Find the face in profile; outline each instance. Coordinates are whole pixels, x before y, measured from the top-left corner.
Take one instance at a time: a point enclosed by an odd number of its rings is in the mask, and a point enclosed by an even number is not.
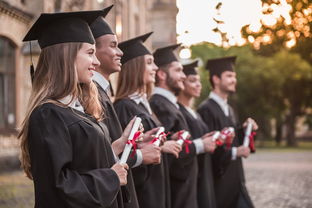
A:
[[[110,34],[106,34],[96,39],[96,55],[99,61],[100,61],[100,65],[98,69],[105,74],[111,75],[109,74],[116,72],[120,72],[121,68],[121,57],[123,56],[123,52],[118,48],[118,43],[116,35]]]
[[[77,71],[78,79],[79,83],[84,83],[86,84],[91,83],[93,74],[92,70],[95,70],[95,67],[99,66],[99,62],[95,55],[95,44],[83,43],[81,48],[79,49],[75,62],[75,67]]]
[[[220,85],[219,83],[220,90],[221,90],[228,93],[234,93],[236,90],[237,79],[236,78],[236,72],[230,71],[225,71],[221,74]]]
[[[200,80],[200,76],[197,74],[195,75],[188,75],[184,81],[184,88],[183,93],[188,96],[198,98],[200,95],[202,87]]]
[[[154,57],[152,55],[148,54],[147,54],[145,55],[144,56],[145,65],[144,76],[144,84],[156,83],[155,82],[156,71],[158,70],[158,68],[154,62]]]
[[[180,62],[175,61],[171,63],[169,68],[168,71],[166,82],[167,85],[173,92],[178,93],[185,88],[183,82],[186,77],[183,71],[183,67]]]

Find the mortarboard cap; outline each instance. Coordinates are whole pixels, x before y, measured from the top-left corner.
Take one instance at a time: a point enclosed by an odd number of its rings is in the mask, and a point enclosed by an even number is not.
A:
[[[107,34],[111,34],[113,35],[115,34],[112,30],[108,23],[105,21],[103,17],[98,17],[90,26],[90,28],[95,39],[99,37]],[[109,7],[105,9],[112,10],[110,9],[114,6],[112,5]]]
[[[121,59],[121,63],[123,64],[130,60],[134,58],[148,54],[152,54],[151,53],[143,44],[146,40],[153,32],[150,32],[145,34],[126,41],[124,41],[118,44],[118,46],[123,52],[124,53]]]
[[[197,75],[198,73],[196,69],[198,66],[198,60],[196,60],[188,64],[183,65],[183,71],[186,76],[191,75]]]
[[[109,11],[112,7],[109,7],[102,10],[87,11],[71,12],[49,13],[42,13],[35,23],[32,26],[22,41],[28,41],[37,40],[41,48],[44,48],[56,44],[70,42],[84,42],[92,44],[94,43],[94,39],[89,27],[89,26],[94,20],[100,16],[106,16]]]
[[[155,64],[159,67],[170,63],[176,61],[178,61],[178,59],[174,53],[174,50],[178,48],[181,44],[175,44],[173,45],[172,45],[156,49],[154,53],[153,53]]]
[[[234,66],[236,58],[236,56],[231,56],[229,57],[225,57],[214,59],[210,59],[208,60],[206,65],[206,69],[208,69],[210,73],[210,77],[214,76],[212,75],[216,75],[220,76],[224,71],[234,71]]]

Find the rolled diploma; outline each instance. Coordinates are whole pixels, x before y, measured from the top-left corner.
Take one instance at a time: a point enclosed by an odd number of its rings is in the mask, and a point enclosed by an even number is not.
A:
[[[249,137],[251,133],[252,129],[252,125],[253,126],[251,122],[248,122],[247,127],[245,132],[244,141],[243,145],[246,147],[249,147],[250,138]]]
[[[120,160],[121,165],[122,164],[125,164],[129,156],[132,146],[131,142],[129,145],[128,142],[125,146],[122,156]],[[140,126],[141,122],[141,118],[137,117],[135,120],[132,128],[128,138],[128,141],[133,139],[134,135],[138,130]]]
[[[216,131],[213,135],[212,137],[212,141],[214,141],[214,142],[218,139],[220,135],[220,131]]]
[[[162,133],[165,131],[164,127],[160,127],[155,136],[157,138],[159,138],[153,143],[157,146],[159,146],[161,141],[161,139],[159,137],[161,134]]]
[[[177,140],[177,143],[181,145],[181,147],[189,134],[189,133],[190,132],[186,131],[182,133],[184,134],[181,135],[182,138]]]

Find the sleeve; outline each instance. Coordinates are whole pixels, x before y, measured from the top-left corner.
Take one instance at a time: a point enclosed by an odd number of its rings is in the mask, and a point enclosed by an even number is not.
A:
[[[225,146],[219,146],[221,147],[217,147],[212,155],[212,160],[214,175],[221,177],[225,172],[228,166],[231,162],[232,156],[232,151],[230,150],[226,150]],[[200,108],[199,107],[198,112],[201,116],[203,120],[206,124],[210,130],[215,130],[219,129],[219,127],[217,123],[217,118],[216,120],[215,116],[211,110],[207,107],[204,106]]]
[[[84,207],[106,207],[111,205],[115,200],[120,188],[120,183],[117,175],[111,168],[103,168],[80,171],[71,168],[74,153],[72,147],[72,139],[69,133],[67,126],[60,115],[56,110],[44,109],[31,116],[29,127],[29,146],[32,168],[32,172],[35,184],[39,187],[38,191],[54,193],[56,191],[55,195],[60,196],[69,207],[81,208]]]

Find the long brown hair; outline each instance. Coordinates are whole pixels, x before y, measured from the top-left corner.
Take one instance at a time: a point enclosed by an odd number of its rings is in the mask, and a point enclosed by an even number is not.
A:
[[[47,47],[42,49],[34,75],[34,81],[32,85],[32,89],[26,116],[22,124],[18,137],[21,141],[21,164],[27,176],[32,179],[31,170],[30,172],[31,166],[28,143],[28,138],[29,118],[35,108],[45,103],[52,103],[66,108],[74,99],[78,98],[85,109],[85,112],[93,116],[99,120],[102,118],[102,110],[101,105],[98,99],[98,94],[97,89],[93,82],[89,84],[79,84],[75,63],[78,52],[81,48],[83,43],[62,43]],[[67,96],[72,95],[72,100],[67,104],[62,104],[56,101]]]
[[[146,93],[148,98],[150,96],[153,86],[153,84],[144,84],[144,74],[146,65],[145,61],[145,57],[144,55],[132,59],[123,64],[121,68],[121,72],[120,72],[118,77],[117,88],[116,97],[115,99],[116,101],[123,98],[127,97],[132,94],[136,92],[140,93],[141,94]]]

